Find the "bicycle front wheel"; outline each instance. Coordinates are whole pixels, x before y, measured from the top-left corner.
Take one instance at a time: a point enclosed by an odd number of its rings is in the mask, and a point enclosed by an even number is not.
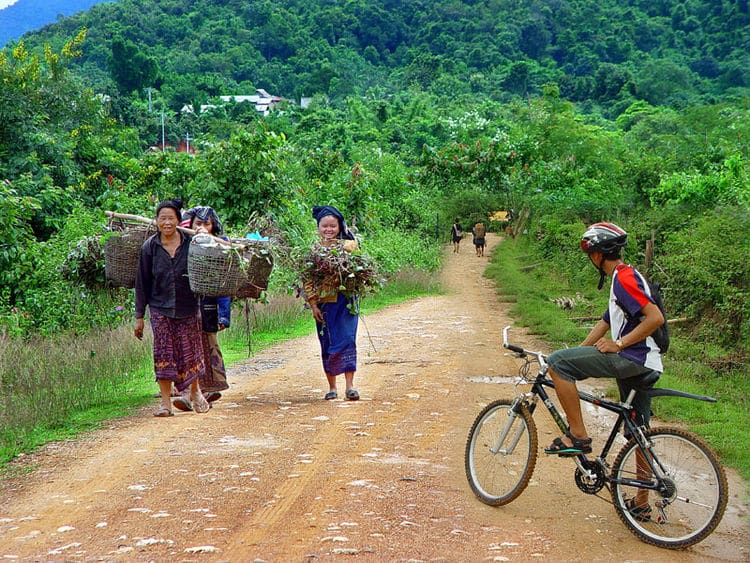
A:
[[[465,468],[467,477],[472,490],[481,501],[489,505],[498,506],[511,502],[521,494],[528,484],[534,469],[537,457],[537,433],[533,418],[525,406],[520,405],[514,410],[509,401],[499,400],[488,405],[480,412],[472,426],[467,441],[465,453]]]
[[[648,506],[636,503],[635,496],[639,488],[632,480],[648,481],[653,479],[649,470],[644,471],[641,451],[632,437],[622,449],[613,463],[611,476],[613,480],[611,491],[614,505],[620,517],[629,529],[644,542],[661,547],[675,549],[689,547],[703,540],[717,527],[724,513],[728,499],[728,487],[725,472],[710,448],[702,439],[685,430],[673,428],[656,428],[645,431],[644,436],[653,445],[649,454],[661,473],[660,491],[650,491]]]

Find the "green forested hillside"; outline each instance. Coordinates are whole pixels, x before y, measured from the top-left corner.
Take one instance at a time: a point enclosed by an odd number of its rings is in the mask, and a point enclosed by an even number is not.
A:
[[[685,255],[715,261],[718,250],[689,237],[694,229],[732,226],[740,257],[748,246],[750,99],[745,95],[747,2],[403,2],[196,2],[122,0],[57,23],[0,52],[0,172],[4,221],[0,226],[0,308],[6,332],[79,327],[82,315],[97,324],[100,296],[101,270],[80,263],[86,248],[69,246],[96,235],[102,209],[148,214],[157,199],[181,195],[189,202],[210,203],[238,230],[254,217],[266,214],[291,233],[302,233],[312,203],[334,201],[396,254],[381,253],[389,272],[411,262],[397,242],[432,234],[454,213],[471,220],[495,209],[527,210],[541,250],[565,269],[570,260],[564,242],[585,223],[608,217],[629,225],[639,241],[656,232],[660,274],[666,279],[685,279]],[[717,341],[747,340],[749,311],[747,260],[738,261],[696,273],[691,288],[674,288],[675,311],[722,328]],[[213,111],[186,114],[175,110],[187,102],[216,101],[213,95],[245,93],[256,86],[287,96],[322,93],[308,109],[285,103],[265,117],[241,104],[218,105]],[[145,151],[163,137],[169,143],[189,139],[197,154]],[[712,77],[695,70],[710,57],[717,64]],[[689,77],[690,88],[673,88],[680,82],[667,68]],[[86,273],[86,292],[77,290]]]
[[[636,100],[675,107],[746,94],[750,85],[750,11],[747,0],[602,0],[598,1],[434,0],[349,0],[343,3],[326,0],[228,0],[123,0],[97,6],[87,13],[62,21],[26,38],[27,44],[59,46],[85,26],[89,32],[80,63],[88,82],[97,89],[107,90],[111,68],[126,68],[117,86],[126,94],[148,87],[158,88],[169,107],[176,111],[186,103],[202,104],[211,96],[252,92],[256,86],[291,99],[322,94],[339,103],[348,95],[386,96],[413,86],[440,95],[478,94],[496,100],[540,94],[543,83],[557,82],[562,97],[599,109],[614,118]]]

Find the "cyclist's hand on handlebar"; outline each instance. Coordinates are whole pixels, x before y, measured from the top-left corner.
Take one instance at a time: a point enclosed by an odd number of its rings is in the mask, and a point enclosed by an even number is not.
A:
[[[616,353],[620,351],[620,349],[615,342],[609,339],[602,337],[595,343],[595,347],[602,353]]]

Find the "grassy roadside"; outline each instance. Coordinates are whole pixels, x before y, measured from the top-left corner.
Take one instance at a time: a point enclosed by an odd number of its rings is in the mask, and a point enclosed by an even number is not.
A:
[[[743,366],[733,366],[712,362],[711,358],[724,356],[726,351],[708,349],[706,345],[692,341],[678,329],[672,328],[672,342],[668,355],[664,357],[665,372],[659,382],[660,386],[713,396],[720,400],[716,404],[673,398],[658,398],[653,401],[654,416],[668,423],[685,425],[708,441],[717,452],[725,464],[738,470],[744,479],[750,481],[750,405],[750,382]],[[608,292],[596,290],[597,273],[592,267],[591,282],[587,287],[572,287],[568,280],[554,272],[520,240],[507,240],[496,248],[485,275],[497,283],[499,299],[513,304],[512,312],[518,323],[549,343],[549,351],[565,346],[576,346],[586,335],[597,318],[606,307]],[[572,309],[563,309],[554,300],[566,298],[576,301]],[[583,260],[581,268],[591,267]],[[612,394],[616,395],[616,388],[612,385]]]
[[[4,391],[0,396],[0,474],[7,470],[9,461],[47,443],[69,439],[99,427],[106,421],[131,414],[138,409],[155,402],[154,394],[157,389],[153,379],[152,344],[147,335],[141,343],[133,337],[131,324],[127,324],[114,330],[90,334],[85,338],[67,336],[39,341],[0,341],[0,382]],[[273,344],[313,333],[314,325],[310,312],[304,309],[302,300],[283,295],[273,297],[266,303],[237,303],[233,309],[233,326],[219,336],[226,364],[230,366]],[[392,278],[380,293],[362,298],[362,313],[368,313],[418,296],[439,293],[441,289],[434,275],[416,271],[406,271]]]

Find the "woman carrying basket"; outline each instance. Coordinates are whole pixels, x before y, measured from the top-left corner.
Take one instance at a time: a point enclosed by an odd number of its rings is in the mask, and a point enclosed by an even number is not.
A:
[[[360,397],[353,384],[357,361],[356,338],[358,323],[358,304],[355,297],[348,297],[338,290],[341,282],[338,276],[334,273],[321,280],[305,280],[304,287],[306,299],[313,313],[320,343],[323,367],[329,388],[324,398],[330,400],[337,398],[337,376],[343,373],[345,377],[345,396],[347,400],[357,401]],[[347,227],[343,216],[337,208],[330,206],[317,206],[313,208],[312,214],[317,223],[321,245],[328,247],[340,244],[346,253],[358,249],[358,243]]]
[[[200,388],[208,402],[212,403],[221,398],[221,392],[229,388],[226,376],[226,368],[218,341],[218,332],[230,327],[231,309],[231,297],[217,297],[201,296],[199,300],[201,313],[202,339],[205,370],[204,375],[200,377]],[[184,213],[181,225],[191,229],[197,233],[203,233],[223,238],[223,228],[220,219],[214,209],[208,206],[196,206]],[[180,410],[187,411],[191,410],[191,402],[188,397],[184,395],[174,401],[174,406]]]
[[[153,416],[168,417],[173,415],[170,397],[173,382],[179,393],[188,389],[192,410],[201,413],[209,411],[209,404],[203,396],[199,386],[199,378],[204,372],[203,350],[201,340],[201,326],[197,299],[190,288],[187,275],[188,249],[191,237],[179,231],[181,201],[162,201],[156,208],[156,221],[158,232],[143,243],[136,276],[135,295],[135,322],[134,334],[140,341],[143,336],[145,308],[149,307],[154,346],[153,350],[155,376],[160,388],[161,403]]]

